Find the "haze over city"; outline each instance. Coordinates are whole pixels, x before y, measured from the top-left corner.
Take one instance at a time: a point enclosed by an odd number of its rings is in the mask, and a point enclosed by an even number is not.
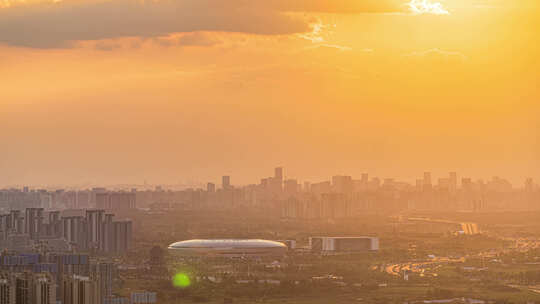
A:
[[[0,304],[432,304],[540,304],[540,0],[0,0]]]

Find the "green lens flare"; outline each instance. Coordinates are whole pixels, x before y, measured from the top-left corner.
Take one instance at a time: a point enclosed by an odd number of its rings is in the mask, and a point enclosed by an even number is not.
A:
[[[176,287],[181,288],[185,288],[189,286],[190,286],[191,282],[189,277],[185,274],[183,273],[179,273],[173,276],[173,285]]]

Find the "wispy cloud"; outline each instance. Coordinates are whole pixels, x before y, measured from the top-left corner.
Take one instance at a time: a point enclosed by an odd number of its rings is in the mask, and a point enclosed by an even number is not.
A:
[[[430,0],[412,0],[407,4],[412,13],[419,14],[427,14],[444,15],[448,15],[449,11],[445,9],[441,3],[439,2],[433,2]]]
[[[328,25],[323,24],[321,20],[317,20],[317,21],[310,24],[310,26],[312,30],[311,32],[303,33],[298,34],[298,37],[309,41],[313,43],[324,43],[326,39],[322,36],[324,35],[326,31],[325,30],[330,26]]]
[[[421,51],[416,51],[409,54],[404,55],[404,57],[409,57],[424,58],[433,60],[444,61],[458,61],[463,62],[469,59],[465,55],[459,52],[455,51],[447,51],[436,48],[430,49]]]
[[[328,44],[324,43],[326,44],[319,44],[307,47],[305,49],[309,50],[310,49],[326,48],[335,49],[341,51],[351,51],[353,50],[351,47],[338,45],[334,44]]]

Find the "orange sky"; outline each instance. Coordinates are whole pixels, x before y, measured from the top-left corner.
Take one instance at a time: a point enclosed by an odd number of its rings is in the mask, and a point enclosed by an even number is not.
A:
[[[402,0],[250,0],[176,0],[154,1],[109,0],[66,0],[58,2],[20,2],[0,0],[0,163],[0,185],[103,184],[129,182],[173,183],[186,180],[217,181],[221,174],[231,174],[235,183],[251,183],[277,165],[286,166],[288,176],[317,181],[336,173],[358,176],[366,170],[373,175],[411,180],[428,169],[438,176],[454,170],[473,178],[507,177],[520,186],[528,175],[540,180],[539,68],[540,4],[533,0],[476,0],[416,1],[413,9]]]

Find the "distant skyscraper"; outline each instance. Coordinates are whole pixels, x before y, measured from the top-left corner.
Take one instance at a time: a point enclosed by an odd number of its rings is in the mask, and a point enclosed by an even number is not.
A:
[[[424,180],[423,178],[424,184],[425,185],[432,185],[431,177],[431,173],[429,172],[425,172],[424,175]]]
[[[424,190],[430,190],[432,189],[432,185],[431,174],[430,172],[425,172],[424,175],[423,184],[424,182]]]
[[[367,173],[362,173],[361,177],[361,181],[364,185],[368,185],[367,184],[369,180],[369,174]]]
[[[534,182],[532,178],[527,178],[525,184],[525,191],[528,192],[533,192],[534,186]]]
[[[283,181],[283,169],[282,167],[278,167],[276,168],[275,169],[275,179],[282,181]]]
[[[450,172],[450,182],[449,189],[451,192],[455,192],[457,189],[457,173],[455,172]]]
[[[207,192],[214,192],[216,191],[216,187],[214,183],[208,183],[207,186]]]
[[[230,180],[230,176],[223,176],[222,179],[222,188],[225,189],[229,189],[231,186]]]

